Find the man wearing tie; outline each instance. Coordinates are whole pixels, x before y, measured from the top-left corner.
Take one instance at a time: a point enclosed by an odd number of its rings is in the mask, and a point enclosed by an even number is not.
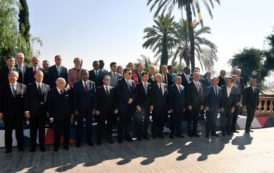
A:
[[[0,69],[0,84],[5,84],[9,83],[8,75],[10,71],[14,71],[18,72],[19,75],[19,71],[18,69],[15,65],[15,61],[14,57],[10,56],[8,58],[7,56],[6,65],[6,66]]]
[[[107,74],[110,76],[110,86],[113,86],[111,87],[116,88],[118,83],[118,81],[120,77],[116,71],[117,71],[117,64],[116,62],[112,62],[110,63],[110,67],[111,71]]]
[[[31,60],[32,66],[33,67],[28,68],[25,74],[25,82],[27,85],[35,82],[35,80],[34,76],[36,71],[38,70],[43,72],[43,80],[45,76],[43,69],[39,66],[39,61],[38,57],[34,56],[33,56]]]
[[[149,68],[149,78],[148,82],[152,84],[153,86],[156,82],[155,77],[156,70],[154,65],[151,65]]]
[[[186,88],[191,81],[190,70],[190,68],[189,67],[185,67],[182,72],[181,76],[182,80],[182,85]]]
[[[44,152],[46,150],[45,145],[45,125],[47,117],[47,108],[48,110],[47,103],[47,99],[50,88],[49,85],[43,83],[43,79],[44,75],[42,70],[36,70],[34,76],[35,80],[36,81],[26,86],[28,87],[27,88],[25,98],[25,119],[29,119],[30,125],[30,139],[31,147],[30,151],[33,152],[37,149],[36,148],[37,130],[39,131],[39,139],[40,151]]]
[[[98,87],[102,85],[103,83],[102,81],[105,74],[104,73],[100,68],[100,65],[98,61],[93,61],[93,70],[89,71],[89,80],[93,81],[94,82],[96,87]]]
[[[63,78],[57,78],[56,83],[56,87],[51,89],[48,96],[48,110],[50,119],[50,123],[53,123],[54,131],[54,151],[58,151],[60,146],[60,141],[62,133],[63,132],[64,139],[63,142],[64,149],[67,150],[69,149],[69,136],[70,124],[72,109],[72,103],[70,93],[70,91],[64,87],[66,87],[66,80]]]
[[[232,125],[232,132],[234,133],[238,133],[238,131],[236,129],[237,121],[240,110],[241,102],[241,98],[242,100],[241,96],[242,96],[240,87],[239,85],[235,83],[237,81],[237,77],[236,75],[232,75],[233,81],[234,81],[233,87],[235,87],[237,92],[236,97],[237,95],[237,104],[235,108],[235,110],[233,114]]]
[[[136,126],[136,132],[137,140],[141,141],[142,139],[143,138],[148,140],[149,139],[148,135],[149,115],[150,111],[152,111],[152,103],[151,99],[152,95],[152,87],[150,83],[148,82],[149,74],[146,72],[142,72],[142,79],[136,87],[134,93],[135,106],[136,110],[134,116],[134,118]]]
[[[237,91],[236,87],[233,87],[233,79],[232,77],[228,77],[226,80],[226,85],[222,87],[221,92],[221,100],[220,104],[221,118],[221,124],[222,134],[224,137],[227,133],[227,135],[231,135],[232,131],[232,124],[233,114],[237,105],[237,95],[238,91]]]
[[[254,132],[250,129],[251,127],[251,125],[254,118],[254,114],[257,109],[259,102],[259,96],[260,90],[261,89],[257,88],[257,81],[256,79],[252,79],[250,83],[250,87],[247,87],[244,92],[243,102],[243,106],[246,106],[247,114],[247,116],[245,128],[245,133],[247,133]]]
[[[197,131],[198,117],[199,119],[200,110],[203,110],[204,98],[204,88],[201,82],[200,81],[200,75],[198,72],[194,72],[192,76],[192,82],[188,85],[187,90],[187,103],[189,112],[188,115],[188,123],[187,121],[188,129],[188,136],[191,137],[196,136],[194,137],[199,137],[199,135]]]
[[[225,78],[226,74],[226,71],[225,70],[221,70],[220,72],[220,76],[218,77],[219,79],[219,84],[217,84],[221,87],[225,85],[226,83],[226,76]]]
[[[89,78],[89,74],[87,70],[82,70],[81,76],[81,80],[77,81],[79,82],[74,83],[73,93],[74,113],[74,117],[77,123],[76,138],[76,147],[80,147],[82,138],[83,130],[83,125],[85,122],[86,126],[87,142],[89,146],[93,146],[92,137],[92,121],[93,115],[95,112],[95,90],[96,92],[95,83],[92,81],[88,80]]]
[[[118,126],[118,141],[120,144],[123,140],[124,136],[126,140],[130,142],[133,141],[131,137],[131,126],[134,108],[133,101],[134,103],[133,96],[135,87],[135,83],[134,82],[131,78],[132,78],[132,71],[127,68],[123,70],[123,77],[118,83],[117,90],[118,108],[119,112],[118,119],[119,117]]]
[[[14,128],[16,132],[17,146],[19,151],[24,151],[23,125],[24,117],[24,97],[26,89],[26,87],[24,84],[17,82],[19,76],[18,72],[14,71],[10,71],[8,75],[8,83],[6,83],[2,86],[1,90],[0,101],[0,119],[3,119],[5,127],[5,143],[6,153],[10,153],[12,150],[12,131]]]
[[[168,72],[167,65],[162,65],[161,68],[161,74],[163,79],[163,83],[168,84],[166,85],[170,86],[174,83],[172,81],[172,77]]]
[[[170,138],[173,139],[175,134],[178,137],[184,137],[181,130],[182,118],[183,118],[186,104],[186,98],[185,87],[181,85],[182,81],[182,80],[181,76],[176,76],[175,80],[175,84],[171,85],[169,89],[168,96],[169,106],[169,112],[171,113],[170,122],[170,130],[171,130],[170,134]]]
[[[55,65],[51,66],[48,70],[48,78],[50,87],[53,88],[56,86],[56,80],[57,78],[61,78],[65,79],[65,80],[67,84],[68,78],[67,68],[65,68],[65,67],[61,65],[62,59],[61,55],[56,55],[55,58]]]
[[[206,99],[205,97],[206,103],[206,112],[207,110],[206,117],[206,132],[205,136],[208,137],[209,137],[210,132],[212,137],[213,136],[217,137],[220,135],[216,134],[216,123],[218,114],[220,107],[221,91],[221,87],[218,86],[219,78],[217,77],[213,77],[212,82],[212,86],[209,86],[207,90]]]
[[[167,84],[163,83],[163,79],[161,74],[157,74],[155,75],[156,83],[153,87],[152,98],[152,106],[153,112],[152,121],[153,119],[152,128],[152,137],[155,138],[157,137],[164,138],[163,134],[163,130],[165,119],[167,116],[167,106],[168,92],[168,88]]]
[[[118,114],[118,110],[116,104],[115,96],[115,92],[114,88],[110,85],[110,76],[106,75],[105,75],[103,79],[103,85],[98,87],[96,91],[96,108],[95,119],[97,123],[97,131],[96,129],[97,135],[97,145],[101,145],[103,137],[107,137],[108,142],[112,144],[113,143],[112,134],[113,124],[116,114]]]
[[[17,53],[15,57],[17,62],[16,67],[18,69],[19,73],[19,77],[18,82],[26,84],[28,83],[25,83],[25,74],[28,68],[28,66],[24,64],[25,57],[23,53]]]

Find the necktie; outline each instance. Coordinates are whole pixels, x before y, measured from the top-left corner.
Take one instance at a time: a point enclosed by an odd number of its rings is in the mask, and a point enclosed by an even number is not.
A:
[[[107,85],[105,88],[107,96],[110,94],[109,87]]]
[[[181,94],[179,85],[177,85],[178,92]]]
[[[145,94],[147,94],[147,85],[145,81],[144,84]]]
[[[163,93],[162,89],[161,84],[159,84],[159,88],[161,92],[162,96],[163,94]]]
[[[39,96],[40,95],[42,95],[42,92],[40,84],[38,84],[38,88],[37,88]]]
[[[84,81],[84,87],[86,94],[88,91],[87,81]]]
[[[16,95],[16,86],[14,85],[12,85],[12,93],[15,98]]]
[[[219,94],[218,93],[217,88],[218,87],[214,86],[215,95]]]
[[[58,76],[60,77],[60,67],[57,67]]]

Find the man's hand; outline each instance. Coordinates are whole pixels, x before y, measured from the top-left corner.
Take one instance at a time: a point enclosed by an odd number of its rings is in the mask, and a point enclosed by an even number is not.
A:
[[[133,99],[131,98],[130,99],[129,97],[128,104],[132,104],[133,103]]]
[[[192,110],[192,106],[190,104],[188,107],[189,110]]]
[[[100,115],[100,111],[98,110],[96,110],[95,114],[96,116]]]
[[[204,106],[202,105],[200,109],[201,110],[203,110]]]
[[[150,107],[150,112],[154,112],[153,111],[154,108],[152,104]]]
[[[237,102],[237,106],[240,106],[240,102]]]
[[[209,111],[209,107],[207,106],[205,107],[206,111]]]
[[[92,115],[95,115],[96,114],[96,110],[94,108],[92,111]]]
[[[224,112],[224,108],[221,108],[220,111],[221,112],[223,113]]]
[[[171,109],[167,112],[169,113],[173,113],[173,110]]]
[[[49,118],[49,114],[50,113],[46,112],[46,117]]]
[[[118,114],[119,111],[117,110],[119,109],[115,109],[114,112],[114,114]]]
[[[49,119],[51,124],[52,123],[54,122],[54,118],[52,117]]]
[[[79,116],[79,111],[77,110],[74,111],[74,116]]]
[[[231,109],[231,113],[234,113],[235,109],[233,106]]]
[[[24,114],[25,118],[28,119],[30,118],[30,112],[28,111],[27,110]]]
[[[4,118],[4,115],[1,111],[0,114],[0,120]]]
[[[138,104],[136,107],[137,112],[141,112],[142,110],[140,106]]]

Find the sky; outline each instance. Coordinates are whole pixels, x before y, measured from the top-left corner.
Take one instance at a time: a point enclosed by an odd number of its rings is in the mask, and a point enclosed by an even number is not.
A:
[[[60,54],[63,58],[63,65],[69,68],[73,67],[73,59],[80,56],[84,61],[84,68],[91,69],[93,61],[103,59],[106,63],[106,68],[108,68],[110,62],[115,61],[119,64],[125,65],[130,61],[135,62],[142,55],[148,56],[153,58],[153,53],[149,50],[142,48],[144,32],[144,28],[153,25],[153,14],[146,5],[147,0],[121,0],[117,1],[111,0],[79,0],[75,1],[61,0],[55,0],[39,1],[33,0],[28,2],[30,14],[31,34],[35,37],[39,37],[43,43],[42,47],[35,46],[36,49],[40,51],[40,60],[47,59],[53,64],[55,55]],[[239,53],[244,47],[248,48],[252,47],[262,49],[266,48],[265,39],[273,31],[274,25],[272,22],[274,15],[273,9],[274,5],[274,0],[221,0],[221,6],[216,5],[213,11],[214,16],[211,20],[205,8],[202,12],[204,20],[204,25],[210,26],[212,30],[212,35],[204,35],[218,46],[218,55],[219,59],[212,68],[217,71],[222,69],[231,70],[231,68],[227,62],[235,53]]]

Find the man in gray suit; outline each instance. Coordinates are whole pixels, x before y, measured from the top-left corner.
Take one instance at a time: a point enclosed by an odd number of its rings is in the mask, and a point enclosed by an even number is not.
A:
[[[212,80],[212,86],[210,86],[207,88],[207,92],[205,100],[206,100],[206,112],[207,110],[206,117],[206,137],[209,137],[209,133],[211,132],[211,136],[219,137],[217,136],[220,136],[216,134],[216,123],[218,114],[220,107],[221,92],[221,87],[218,86],[219,81],[218,77],[213,77]]]
[[[111,62],[110,64],[110,68],[111,70],[108,75],[110,76],[110,86],[114,87],[115,89],[116,85],[117,87],[118,81],[120,77],[116,71],[117,71],[117,63],[115,62]]]

